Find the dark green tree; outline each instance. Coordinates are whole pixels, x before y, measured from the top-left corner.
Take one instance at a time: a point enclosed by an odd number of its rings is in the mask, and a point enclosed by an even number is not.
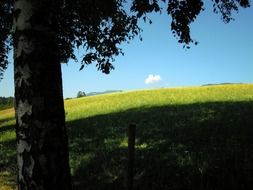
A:
[[[114,57],[123,53],[119,46],[122,42],[129,41],[139,34],[141,30],[138,26],[138,19],[143,18],[145,21],[148,13],[161,11],[161,5],[167,7],[167,14],[172,17],[171,26],[172,34],[188,49],[191,43],[197,43],[190,36],[190,24],[204,8],[203,0],[134,0],[127,2],[123,0],[21,0],[0,0],[0,71],[1,77],[8,64],[8,53],[12,47],[14,51],[14,67],[16,118],[18,181],[19,190],[71,190],[70,172],[68,160],[68,144],[66,132],[62,88],[62,83],[60,63],[66,62],[70,59],[75,59],[74,49],[82,46],[85,50],[80,70],[87,64],[95,63],[98,69],[107,74],[114,68],[112,64]],[[250,7],[250,0],[213,0],[214,12],[221,13],[224,22],[230,22],[232,11],[238,11],[238,7]],[[125,3],[131,3],[130,11],[126,9]]]
[[[84,97],[86,96],[85,92],[81,91],[78,91],[77,96],[77,98]]]
[[[0,97],[0,110],[1,110],[13,107],[14,105],[14,98],[12,97]]]

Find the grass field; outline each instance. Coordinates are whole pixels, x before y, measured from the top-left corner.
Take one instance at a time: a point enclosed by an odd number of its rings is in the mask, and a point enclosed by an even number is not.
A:
[[[74,190],[88,189],[93,190],[100,189],[123,189],[127,165],[127,127],[133,123],[137,126],[136,142],[135,189],[178,190],[226,189],[241,190],[252,189],[253,181],[253,85],[240,84],[242,85],[228,85],[182,88],[135,91],[118,93],[73,99],[65,101],[65,109],[69,139],[71,171],[73,178]],[[16,157],[15,152],[14,113],[13,109],[0,111],[0,190],[10,190],[15,189],[15,161]]]

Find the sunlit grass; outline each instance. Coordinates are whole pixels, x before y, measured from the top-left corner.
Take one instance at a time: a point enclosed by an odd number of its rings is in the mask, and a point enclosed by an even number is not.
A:
[[[1,132],[1,134],[0,143],[4,142],[13,141],[11,140],[15,139],[16,136],[14,130],[10,130],[12,131]]]
[[[15,122],[14,113],[14,109],[12,108],[4,110],[0,110],[0,127],[4,125],[8,125],[16,123]]]
[[[124,111],[130,109],[145,107],[163,106],[170,105],[190,104],[195,103],[208,102],[241,101],[249,101],[253,100],[253,85],[244,84],[242,85],[226,85],[212,86],[198,87],[178,88],[166,89],[148,90],[125,92],[111,94],[86,97],[75,99],[65,101],[65,108],[67,115],[67,121],[75,120],[81,118],[87,118],[92,116]]]
[[[13,174],[7,171],[2,171],[4,172],[0,172],[0,190],[15,190],[17,189],[14,184],[15,184],[15,180],[12,178],[14,177]]]

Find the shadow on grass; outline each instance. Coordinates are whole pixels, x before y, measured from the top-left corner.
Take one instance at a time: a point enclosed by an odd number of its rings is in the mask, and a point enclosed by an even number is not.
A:
[[[0,133],[5,133],[3,132],[11,131],[15,129],[15,126],[13,125],[8,125],[0,127]],[[1,124],[1,123],[0,122],[0,124]]]
[[[71,173],[72,171],[74,190],[89,190],[124,189],[125,177],[127,166],[127,137],[126,133],[128,125],[135,122],[137,126],[136,137],[135,178],[134,184],[136,189],[161,190],[220,190],[224,189],[235,190],[248,190],[253,188],[253,102],[212,102],[206,103],[186,105],[176,105],[156,107],[145,107],[111,114],[96,116],[80,120],[71,121],[67,123],[69,138]],[[15,163],[16,159],[15,148],[15,140],[4,142],[0,144],[0,171],[6,171],[11,172],[11,176],[10,181],[15,178]],[[9,131],[8,126],[0,132]]]
[[[75,190],[88,189],[124,189],[124,184],[127,165],[127,139],[126,135],[127,127],[130,123],[136,123],[137,127],[135,177],[135,189],[154,189],[159,190],[164,189],[179,190],[214,189],[218,190],[220,189],[241,190],[252,189],[253,181],[253,102],[215,102],[208,103],[185,105],[179,105],[133,109],[123,112],[97,116],[80,120],[68,122],[69,136],[70,156],[74,187]]]
[[[3,185],[5,190],[5,186],[9,187],[6,189],[13,188],[11,189],[16,189],[16,178],[17,180],[16,173],[16,141],[14,140],[10,140],[2,142],[1,138],[0,145],[0,190]],[[5,133],[13,131],[15,129],[14,125],[7,125],[9,126],[4,126],[0,127],[0,135]]]

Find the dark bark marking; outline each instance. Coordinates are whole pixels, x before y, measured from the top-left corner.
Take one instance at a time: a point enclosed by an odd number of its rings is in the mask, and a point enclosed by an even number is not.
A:
[[[19,9],[17,9],[13,11],[13,16],[16,22],[17,22],[19,16],[21,12],[21,10]]]

